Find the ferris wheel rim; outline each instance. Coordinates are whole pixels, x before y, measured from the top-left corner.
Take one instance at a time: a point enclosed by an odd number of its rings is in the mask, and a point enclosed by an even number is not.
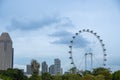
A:
[[[80,30],[76,33],[75,34],[72,38],[71,42],[70,40],[70,46],[69,44],[70,52],[69,50],[70,57],[69,58],[71,61],[71,63],[69,64],[73,65],[73,68],[77,68],[77,67],[74,62],[73,53],[72,48],[74,41],[74,40],[76,37],[77,36],[81,33],[82,33],[86,32],[91,34],[95,36],[98,40],[101,45],[103,54],[103,62],[102,66],[105,67],[106,65],[106,60],[107,62],[106,55],[107,57],[105,45],[103,42],[103,41],[97,33],[92,30],[88,29],[82,29],[84,30]]]

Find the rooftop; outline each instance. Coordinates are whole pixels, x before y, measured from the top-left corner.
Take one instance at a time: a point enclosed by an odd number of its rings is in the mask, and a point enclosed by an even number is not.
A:
[[[5,41],[9,40],[12,41],[8,33],[7,32],[3,32],[0,37],[0,40],[7,40]]]

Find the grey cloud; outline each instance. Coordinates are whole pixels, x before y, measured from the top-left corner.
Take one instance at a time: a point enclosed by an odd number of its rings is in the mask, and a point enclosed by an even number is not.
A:
[[[65,31],[58,31],[60,32],[56,32],[48,36],[50,36],[55,38],[59,38],[59,40],[57,40],[51,43],[54,44],[69,44],[72,34],[72,33]]]
[[[78,48],[80,47],[83,48],[87,47],[90,43],[89,41],[84,38],[80,35],[81,36],[77,36],[73,41],[73,47]]]
[[[55,37],[59,38],[60,39],[53,42],[51,43],[54,44],[60,44],[69,45],[71,40],[72,40],[72,37],[74,34],[70,32],[64,31],[58,31],[60,32],[56,32],[48,36]],[[80,35],[77,37],[75,38],[77,39],[74,39],[73,47],[78,48],[84,48],[88,46],[89,42],[90,41],[88,41]]]
[[[15,19],[11,21],[11,25],[9,26],[7,26],[7,30],[13,31],[11,30],[18,30],[16,29],[21,30],[26,30],[24,31],[29,30],[34,30],[45,27],[46,26],[48,26],[52,24],[60,22],[60,19],[56,17],[46,17],[43,19],[38,21],[24,22],[16,20]]]
[[[71,33],[66,31],[59,31],[57,32],[56,32],[52,34],[51,34],[48,36],[55,37],[60,37],[67,36],[69,37],[74,34]]]
[[[68,27],[66,28],[70,27],[74,27],[74,25],[71,20],[67,17],[63,17],[65,18],[62,18],[59,24],[57,24],[56,28],[58,28],[63,27],[61,28],[65,27],[63,28]]]
[[[19,30],[25,31],[34,30],[45,27],[47,26],[48,28],[49,26],[54,24],[54,27],[61,29],[60,28],[70,27],[73,26],[72,22],[69,18],[63,17],[64,18],[57,16],[51,16],[53,17],[46,16],[48,17],[43,17],[41,20],[28,22],[20,21],[19,21],[15,19],[12,20],[10,26],[8,26],[6,27],[8,31]]]

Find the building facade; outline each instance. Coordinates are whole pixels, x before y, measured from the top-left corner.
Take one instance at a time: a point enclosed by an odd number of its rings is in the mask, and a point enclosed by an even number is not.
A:
[[[54,70],[55,74],[59,74],[57,73],[61,74],[61,63],[60,59],[56,58],[58,59],[54,59]]]
[[[55,68],[54,70],[55,66],[56,65],[51,65],[49,68],[49,73],[52,75],[56,74],[55,73]]]
[[[32,72],[31,65],[28,65],[26,66],[27,68],[26,74],[32,74]]]
[[[14,49],[13,51],[12,41],[8,33],[2,33],[0,37],[0,70],[7,70],[9,68],[13,68],[13,57]]]
[[[42,61],[42,73],[47,73],[48,71],[48,66],[45,60],[43,63]]]

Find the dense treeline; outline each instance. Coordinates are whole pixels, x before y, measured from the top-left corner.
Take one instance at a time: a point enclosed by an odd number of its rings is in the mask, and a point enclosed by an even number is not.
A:
[[[38,75],[38,72],[34,72],[31,77],[28,78],[28,77],[24,75],[24,74],[21,70],[17,69],[9,69],[5,71],[6,70],[1,70],[0,73],[0,78],[4,80],[120,80],[120,70],[117,71],[113,73],[111,73],[109,69],[103,68],[98,68],[94,69],[91,73],[90,71],[85,71],[81,74],[67,74],[61,75],[59,74],[55,75],[51,75],[48,73],[43,73],[42,75]],[[38,66],[39,68],[39,65]]]
[[[108,69],[100,67],[102,68],[99,68],[93,69],[92,73],[91,71],[86,71],[82,72],[79,74],[75,73],[75,72],[74,68],[71,68],[70,70],[72,73],[62,75],[58,74],[56,75],[52,75],[48,73],[44,73],[41,75],[39,75],[39,71],[40,65],[36,60],[32,60],[31,62],[32,76],[28,77],[24,75],[24,74],[21,70],[17,69],[16,69],[0,70],[0,80],[2,79],[3,80],[120,80],[120,70],[116,71],[117,72],[111,73],[112,72]]]

